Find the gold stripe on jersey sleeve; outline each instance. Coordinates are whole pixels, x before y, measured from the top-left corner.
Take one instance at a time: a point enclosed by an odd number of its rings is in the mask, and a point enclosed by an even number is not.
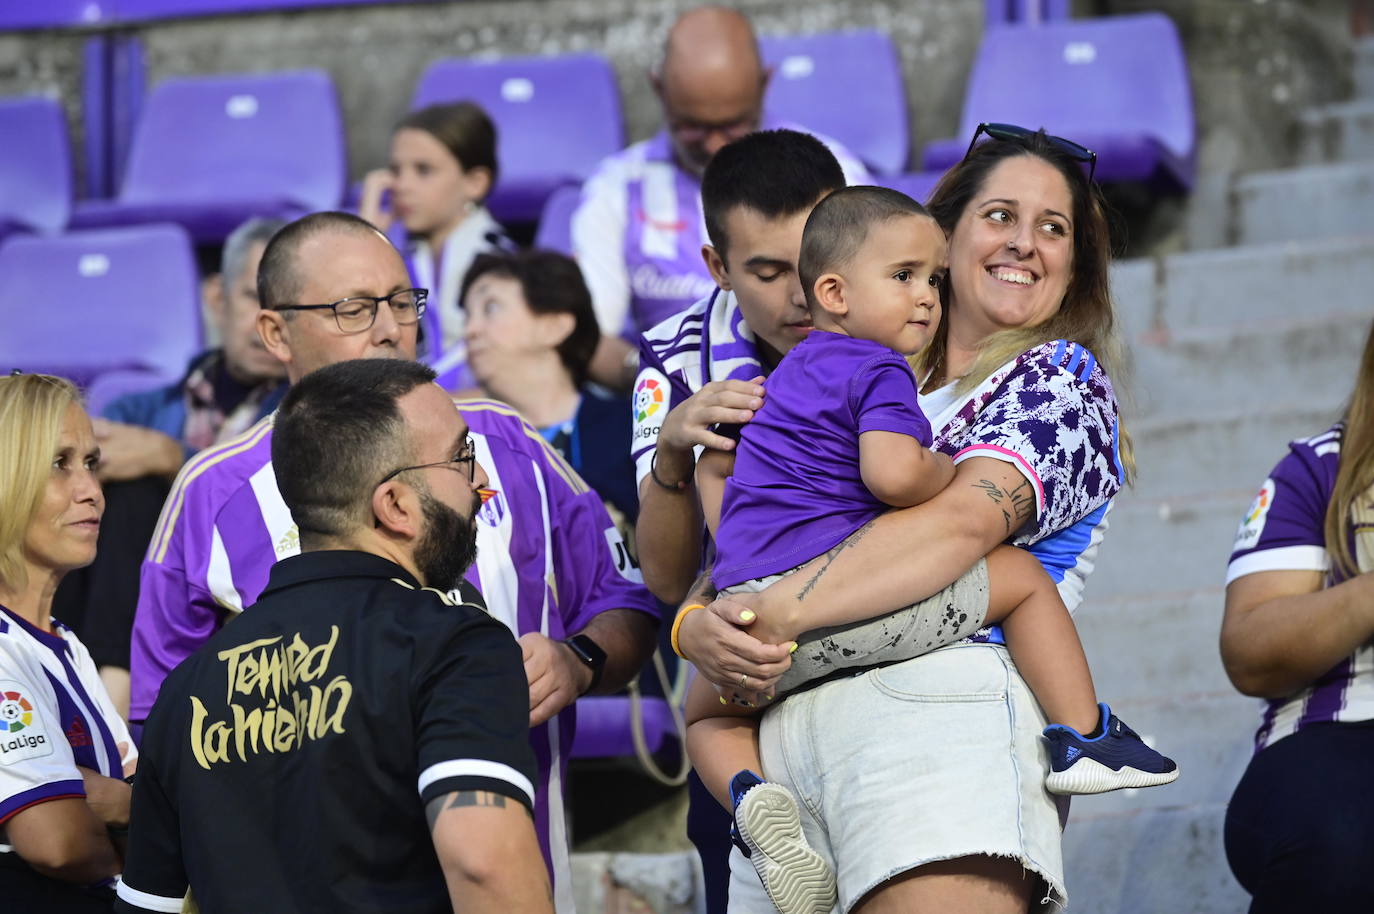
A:
[[[246,451],[257,445],[272,427],[272,421],[275,414],[271,414],[237,437],[215,447],[203,451],[186,464],[178,475],[158,523],[149,553],[149,560],[160,563],[164,560],[170,543],[171,535],[183,507],[186,488],[206,471],[223,461]]]
[[[588,493],[590,488],[566,461],[532,425],[517,411],[505,404],[483,399],[455,399],[454,402],[460,411],[471,411],[492,412],[515,418],[520,421],[522,430],[526,436],[542,448],[552,468],[577,495]]]

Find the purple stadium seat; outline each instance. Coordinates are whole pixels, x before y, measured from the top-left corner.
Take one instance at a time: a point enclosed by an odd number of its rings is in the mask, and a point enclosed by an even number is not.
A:
[[[960,159],[980,122],[1005,122],[1050,132],[1073,140],[1098,153],[1096,176],[1099,182],[1147,181],[1185,190],[1191,189],[1195,172],[1195,126],[1187,65],[1175,25],[1163,14],[1149,13],[1098,19],[1061,21],[1032,26],[995,26],[986,30],[970,75],[958,138],[929,145],[923,158],[926,170],[944,170]]]
[[[52,238],[16,234],[0,245],[0,326],[0,372],[14,368],[60,374],[85,387],[109,372],[145,374],[148,388],[177,380],[200,345],[200,315],[198,282],[191,244],[184,230],[174,224],[71,233]],[[117,393],[135,388],[127,377],[119,381]]]
[[[13,139],[0,144],[0,239],[15,230],[53,234],[60,232],[67,226],[72,206],[72,162],[64,111],[59,101],[41,97],[0,99],[0,137]]]
[[[602,758],[636,755],[630,724],[631,709],[629,696],[595,696],[579,700],[576,705],[577,713],[576,727],[571,758]],[[667,740],[676,738],[676,730],[667,701],[657,696],[645,696],[640,699],[646,747],[652,753],[663,749]]]
[[[985,0],[985,24],[989,26],[1001,24],[1033,24],[1070,18],[1070,0]]]
[[[320,71],[260,75],[169,78],[149,94],[135,128],[126,173],[118,197],[112,201],[89,201],[78,206],[72,224],[89,227],[168,221],[182,224],[199,243],[219,241],[251,215],[291,218],[307,212],[337,207],[344,192],[346,172],[342,118],[331,79]]]
[[[807,127],[842,143],[878,174],[898,174],[906,167],[909,153],[908,112],[899,58],[890,38],[874,29],[798,36],[766,36],[759,39],[764,62],[773,68],[764,104],[770,116]]]
[[[498,129],[498,159],[500,175],[488,206],[499,221],[531,223],[538,219],[546,198],[561,185],[585,180],[603,158],[624,146],[621,110],[615,76],[608,62],[598,55],[584,54],[553,57],[512,58],[492,61],[440,60],[428,67],[417,86],[413,108],[468,99],[480,105],[492,118]]]
[[[930,171],[887,176],[875,177],[873,182],[880,186],[887,187],[904,193],[923,205],[928,201],[930,196],[944,172]]]
[[[570,223],[581,197],[581,186],[576,184],[569,184],[555,190],[548,198],[544,206],[533,242],[533,248],[552,250],[572,256]]]

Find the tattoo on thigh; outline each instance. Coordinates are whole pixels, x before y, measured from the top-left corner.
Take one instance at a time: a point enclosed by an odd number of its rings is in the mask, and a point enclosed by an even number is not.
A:
[[[505,807],[508,799],[500,794],[488,791],[469,790],[450,793],[434,799],[427,804],[426,811],[429,828],[432,833],[438,817],[443,810],[470,806]]]
[[[865,537],[872,529],[875,521],[869,521],[840,543],[825,553],[821,565],[796,594],[795,599],[799,602],[803,602],[807,596],[819,582],[842,551],[855,545]]]
[[[1029,481],[1023,478],[1014,488],[1006,489],[987,479],[982,479],[972,485],[982,491],[997,504],[1003,515],[1008,537],[1020,528],[1035,515],[1035,502]]]

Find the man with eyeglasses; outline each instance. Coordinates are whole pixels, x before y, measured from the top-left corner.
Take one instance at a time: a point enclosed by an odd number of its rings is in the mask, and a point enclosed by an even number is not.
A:
[[[585,185],[571,225],[572,246],[593,297],[603,335],[591,368],[593,379],[612,387],[629,388],[639,368],[635,345],[637,335],[686,309],[716,288],[701,251],[708,242],[703,222],[700,177],[717,150],[754,130],[795,125],[771,122],[762,109],[770,71],[763,66],[751,25],[743,13],[722,7],[705,5],[682,14],[668,34],[661,65],[649,75],[664,114],[665,126],[659,133],[606,159]],[[859,160],[833,140],[822,138],[839,159],[850,184],[865,183],[869,173]]]
[[[518,647],[509,630],[488,615],[476,590],[461,577],[475,555],[480,487],[488,483],[465,424],[427,366],[396,359],[361,359],[324,366],[293,385],[276,416],[271,455],[281,494],[300,530],[302,553],[275,564],[262,597],[233,625],[222,629],[172,673],[148,720],[117,911],[180,911],[188,889],[202,909],[285,911],[326,908],[332,911],[554,911],[532,818],[535,764],[528,740],[528,692]]]
[[[511,408],[489,401],[469,400],[456,403],[471,431],[478,461],[487,470],[490,494],[478,513],[478,556],[466,575],[482,592],[491,613],[519,636],[529,685],[531,741],[538,763],[534,806],[538,836],[551,872],[558,911],[571,911],[572,902],[562,785],[573,736],[572,703],[582,694],[615,692],[633,677],[654,650],[658,612],[599,498]],[[144,720],[166,674],[262,592],[273,562],[299,552],[299,533],[278,491],[271,458],[271,416],[238,438],[197,455],[183,469],[168,499],[143,568],[132,645],[132,721]],[[270,241],[259,270],[259,331],[267,348],[283,362],[292,383],[322,366],[357,358],[415,359],[417,324],[426,304],[423,290],[413,290],[401,255],[373,226],[347,213],[316,213],[288,225]]]

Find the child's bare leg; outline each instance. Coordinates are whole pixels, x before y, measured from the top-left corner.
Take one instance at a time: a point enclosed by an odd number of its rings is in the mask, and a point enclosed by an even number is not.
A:
[[[1034,556],[1018,548],[1001,546],[987,556],[990,587],[987,621],[1001,623],[1009,650],[1021,674],[1051,722],[1067,725],[1086,735],[1099,725],[1099,712],[1090,670],[1073,622],[1052,581]]]
[[[734,808],[729,786],[732,777],[742,770],[762,771],[758,745],[757,709],[750,709],[731,703],[721,705],[718,693],[702,676],[696,676],[690,684],[685,709],[687,723],[687,751],[694,767],[705,786],[728,812]]]

